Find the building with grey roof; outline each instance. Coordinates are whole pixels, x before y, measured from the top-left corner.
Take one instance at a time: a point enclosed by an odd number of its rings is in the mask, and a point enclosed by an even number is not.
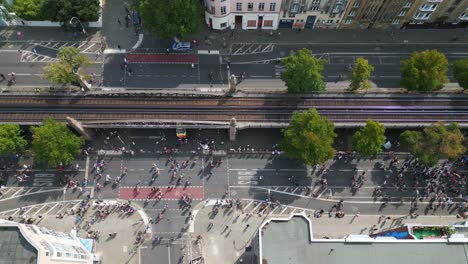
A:
[[[462,264],[468,264],[468,239],[462,234],[457,233],[447,238],[423,239],[398,239],[394,237],[371,237],[367,235],[350,235],[342,239],[314,239],[311,220],[304,214],[295,214],[287,218],[271,218],[264,222],[260,227],[255,247],[261,264],[300,264],[304,263],[333,264],[343,263],[352,264],[435,264],[439,263]]]

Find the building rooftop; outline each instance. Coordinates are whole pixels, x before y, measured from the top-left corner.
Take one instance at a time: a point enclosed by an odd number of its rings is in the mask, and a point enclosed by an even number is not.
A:
[[[17,227],[0,227],[0,264],[13,264],[22,263],[26,264],[33,263],[37,263],[37,250],[23,237],[21,233]]]
[[[464,264],[468,263],[468,243],[450,243],[446,240],[438,241],[421,241],[415,240],[411,241],[403,240],[375,240],[367,236],[357,236],[353,239],[333,239],[328,240],[320,239],[311,239],[311,226],[304,217],[296,216],[287,221],[271,221],[263,227],[261,238],[262,264],[296,264],[309,263],[332,264],[344,263],[351,264],[416,264],[439,263]]]

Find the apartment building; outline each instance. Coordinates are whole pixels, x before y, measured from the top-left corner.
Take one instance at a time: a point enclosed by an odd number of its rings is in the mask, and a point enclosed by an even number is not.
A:
[[[468,0],[351,0],[341,21],[340,28],[399,28],[410,26],[422,25],[426,27],[436,26],[442,24],[454,24],[466,22],[466,13],[468,5]]]
[[[205,10],[205,22],[208,27],[216,30],[235,29],[276,29],[278,28],[281,0],[204,0]]]
[[[308,29],[315,28],[336,28],[340,25],[341,19],[347,5],[350,0],[282,0],[281,13],[279,25],[280,28],[293,28],[297,29],[308,28]]]
[[[92,264],[97,259],[92,252],[93,250],[93,241],[88,239],[82,239],[73,234],[67,234],[34,225],[18,223],[0,219],[0,248],[2,249],[0,253],[0,263],[26,263],[49,264]]]
[[[420,0],[417,7],[418,7],[413,14],[411,20],[407,23],[410,25],[420,25],[429,27],[433,26],[435,27],[447,25],[453,25],[466,26],[468,19],[468,0]]]

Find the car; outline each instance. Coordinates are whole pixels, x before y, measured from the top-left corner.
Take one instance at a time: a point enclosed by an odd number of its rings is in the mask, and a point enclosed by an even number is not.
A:
[[[192,49],[191,43],[189,42],[177,42],[172,44],[172,50],[175,51],[182,52],[187,51],[191,51]]]

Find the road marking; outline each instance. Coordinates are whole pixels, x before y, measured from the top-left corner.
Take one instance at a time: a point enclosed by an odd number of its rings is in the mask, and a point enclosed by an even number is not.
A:
[[[43,204],[45,205],[41,205],[43,206],[35,212],[32,216],[33,217],[38,214],[41,210],[47,206],[47,204]]]
[[[15,197],[16,195],[17,194],[23,191],[24,188],[19,188],[17,192],[16,190],[15,194],[14,192],[11,197]]]
[[[59,203],[58,202],[54,204],[45,214],[49,214]]]
[[[262,202],[258,202],[257,206],[256,206],[251,210],[249,214],[251,214],[257,210],[262,204]]]
[[[218,50],[200,50],[199,49],[198,54],[209,55],[219,55],[220,53],[220,51]]]
[[[168,264],[171,264],[171,259],[170,248],[169,243],[167,247],[168,251]]]
[[[88,181],[89,173],[89,167],[90,159],[89,154],[86,158],[85,173],[85,181]]]

